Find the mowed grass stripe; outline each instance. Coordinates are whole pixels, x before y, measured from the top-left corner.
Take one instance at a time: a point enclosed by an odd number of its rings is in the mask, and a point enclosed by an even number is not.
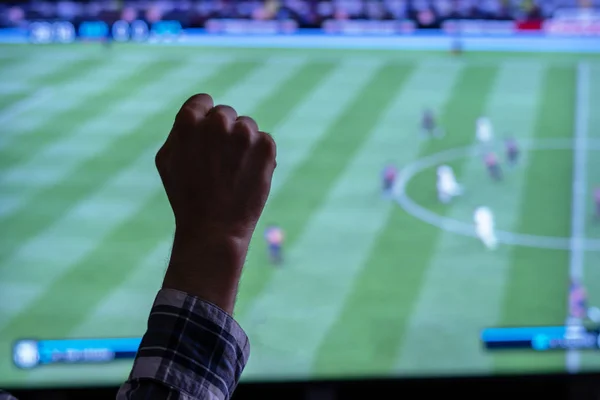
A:
[[[161,286],[163,277],[169,262],[169,254],[173,242],[165,239],[165,233],[173,230],[167,225],[169,221],[161,216],[159,223],[152,221],[153,229],[163,229],[163,236],[156,235],[144,240],[143,249],[138,245],[122,250],[128,252],[128,258],[132,260],[132,268],[122,277],[122,281],[111,285],[107,282],[105,295],[82,314],[83,308],[72,314],[74,320],[68,324],[72,329],[67,333],[68,337],[115,336],[115,326],[119,326],[119,335],[123,336],[134,337],[142,335],[146,328],[147,318],[154,299]],[[151,211],[164,214],[164,202],[155,203],[156,208]],[[112,243],[104,242],[102,252],[106,254],[111,252]],[[134,226],[127,230],[129,234],[138,234],[130,229],[139,229],[140,224],[134,220]],[[131,216],[138,219],[141,215]],[[162,227],[153,227],[160,224]]]
[[[272,131],[277,143],[278,153],[278,165],[274,175],[270,195],[270,199],[274,198],[279,192],[287,181],[290,175],[310,157],[312,151],[332,125],[336,123],[349,104],[354,100],[354,96],[363,89],[371,77],[384,63],[378,59],[372,59],[367,62],[335,62],[335,68],[310,94],[299,106],[295,108],[290,116],[273,127]],[[257,114],[258,121],[264,119],[269,112],[265,109]]]
[[[410,327],[399,350],[397,369],[399,373],[422,374],[476,374],[491,370],[492,359],[482,349],[479,336],[482,327],[495,326],[500,318],[502,303],[510,265],[511,246],[500,246],[497,251],[488,251],[478,240],[444,231],[438,242],[417,302],[411,316]],[[495,149],[500,157],[505,176],[502,183],[492,182],[479,156],[466,158],[459,181],[465,187],[466,195],[455,199],[445,215],[451,219],[471,223],[474,210],[481,205],[489,206],[495,215],[496,227],[513,232],[519,223],[519,212],[523,199],[527,161],[525,157],[515,169],[507,168],[504,159],[503,136],[508,132],[513,133],[520,140],[530,139],[534,134],[535,117],[544,83],[544,69],[542,65],[513,62],[500,63],[500,69],[488,99],[484,114],[493,121],[497,142]]]
[[[278,151],[278,165],[273,178],[270,196],[261,219],[258,224],[249,252],[240,287],[236,314],[243,315],[254,298],[259,294],[266,283],[272,271],[267,261],[262,233],[266,224],[275,221],[288,229],[294,217],[295,204],[301,203],[311,193],[294,186],[289,181],[299,168],[303,168],[310,158],[312,152],[333,129],[345,128],[340,121],[349,116],[346,112],[348,106],[359,101],[357,96],[364,91],[382,64],[379,60],[375,59],[368,63],[338,63],[292,111],[287,117],[275,125],[271,131],[277,143]],[[264,121],[268,113],[267,109],[257,112],[257,121]],[[300,195],[293,204],[288,204],[289,198],[285,193],[290,190],[294,196]],[[294,232],[288,232],[287,245],[292,243]],[[320,188],[316,196],[324,196],[322,192],[327,190],[326,185]],[[294,86],[290,90],[297,91],[303,88],[299,86]],[[303,207],[306,216],[311,208],[307,210]],[[269,211],[275,206],[275,214]]]
[[[129,65],[131,69],[114,69],[109,66],[105,69],[96,69],[87,74],[86,79],[100,80],[100,84],[80,92],[78,79],[67,83],[61,89],[68,93],[69,103],[74,106],[72,118],[76,119],[81,124],[40,149],[37,153],[28,154],[26,159],[10,167],[3,167],[0,171],[0,191],[18,203],[24,203],[26,196],[45,187],[53,185],[83,160],[95,153],[101,152],[108,144],[126,131],[139,115],[144,113],[144,102],[136,100],[134,113],[128,105],[132,98],[136,98],[136,93],[129,93],[113,103],[104,113],[100,113],[85,119],[80,119],[77,113],[82,104],[86,103],[88,97],[110,90],[114,84],[121,84],[135,75],[135,69],[152,63],[141,59]],[[52,120],[61,111],[51,110],[44,110],[45,118],[40,118],[39,122]],[[24,133],[32,136],[31,140],[41,136],[40,131],[46,133],[48,128],[44,125],[38,129]],[[160,79],[144,85],[145,94],[150,89],[160,85]],[[18,144],[14,143],[5,151],[10,154],[24,150],[18,148]],[[13,210],[3,207],[0,211],[0,216],[5,215]],[[180,69],[174,67],[163,70],[166,75]],[[120,124],[110,125],[106,122],[113,120],[119,120]],[[153,76],[153,78],[169,78],[169,75]],[[19,136],[15,134],[13,139]]]
[[[48,229],[51,233],[53,223],[60,223],[61,218],[78,203],[84,200],[104,186],[117,174],[135,162],[140,154],[157,149],[164,140],[178,105],[197,87],[197,91],[212,90],[218,91],[234,85],[252,72],[260,64],[231,62],[221,67],[212,75],[192,83],[183,81],[176,85],[172,80],[178,76],[176,66],[170,65],[169,70],[174,67],[174,75],[166,82],[160,83],[160,79],[167,74],[160,65],[159,72],[149,73],[147,79],[159,79],[159,83],[170,87],[150,87],[145,80],[132,82],[127,88],[114,88],[117,93],[124,91],[144,96],[146,89],[153,99],[145,102],[141,99],[136,103],[141,107],[148,105],[148,113],[144,115],[136,114],[129,132],[123,132],[119,139],[111,142],[102,153],[92,155],[61,181],[39,192],[18,211],[0,219],[0,222],[8,228],[3,231],[0,246],[0,263],[4,264],[15,252],[17,258],[30,251],[32,243],[42,248],[48,244],[36,237]],[[106,129],[120,124],[119,119],[106,121]],[[196,66],[183,64],[178,68],[194,70]],[[80,120],[78,125],[84,125],[86,120]],[[0,271],[6,269],[6,265],[0,265]]]
[[[320,77],[323,70],[332,67],[333,63],[308,62],[308,58],[299,56],[289,58],[272,56],[265,59],[265,67],[257,71],[256,76],[250,77],[240,84],[234,87],[222,96],[214,99],[216,104],[227,104],[235,108],[239,115],[248,115],[255,118],[255,110],[261,109],[263,101],[289,97],[293,99],[298,98],[294,95],[284,97],[281,90],[276,90],[276,86],[291,84],[296,80],[295,74],[300,71],[299,81],[306,82],[314,82],[314,77]],[[270,114],[269,119],[275,121],[282,116],[276,111]]]
[[[399,207],[393,207],[387,223],[379,235],[366,261],[362,274],[356,278],[357,284],[347,301],[341,314],[321,348],[312,374],[331,376],[385,375],[391,372],[397,360],[397,355],[395,351],[403,341],[414,305],[419,294],[425,273],[435,252],[435,248],[441,231],[408,215]],[[471,143],[474,134],[473,122],[481,113],[497,72],[494,67],[466,66],[459,75],[448,99],[441,111],[441,124],[447,132],[443,139],[423,142],[416,159],[445,149]],[[425,188],[416,189],[426,191],[425,201],[430,201],[430,196],[435,196],[435,177],[431,176]],[[455,172],[460,176],[461,164],[455,164]]]
[[[384,111],[370,130],[370,134],[329,192],[322,206],[312,214],[302,234],[288,252],[284,269],[276,274],[255,303],[248,316],[241,320],[253,344],[255,354],[246,371],[250,375],[268,374],[309,376],[321,344],[340,313],[346,298],[351,291],[381,227],[385,225],[392,203],[381,198],[379,176],[383,161],[401,157],[412,158],[418,150],[418,127],[407,132],[398,128],[410,121],[418,121],[423,102],[444,101],[444,93],[451,90],[454,78],[460,69],[458,65],[442,70],[432,64],[418,64],[410,75],[397,78],[405,80],[393,83],[397,90],[387,102],[377,104]],[[262,318],[267,321],[262,324],[252,324]],[[434,92],[437,100],[431,99]],[[295,345],[289,346],[290,339]]]
[[[45,284],[38,296],[0,331],[3,337],[17,337],[31,334],[35,321],[48,326],[44,333],[50,336],[65,336],[102,297],[127,274],[143,255],[148,253],[159,239],[164,239],[166,231],[172,226],[172,219],[167,200],[154,173],[153,154],[165,138],[172,124],[173,117],[190,90],[204,91],[219,94],[241,81],[251,73],[259,64],[234,62],[226,65],[211,76],[196,82],[182,82],[176,91],[179,95],[162,99],[161,111],[148,115],[136,131],[125,137],[115,146],[76,172],[76,176],[69,177],[66,181],[88,182],[76,196],[86,207],[75,208],[69,224],[65,224],[63,230],[57,230],[56,235],[33,238],[29,245],[35,244],[40,252],[47,246],[53,246],[52,238],[73,239],[72,251],[79,251],[79,258],[69,260],[61,275],[54,273],[52,277],[40,278],[52,264],[64,263],[69,254],[61,254],[55,247],[55,258],[50,260],[45,257],[43,269],[37,264],[38,273],[27,273],[27,269],[21,266],[20,273],[12,273],[10,269],[2,272],[4,278],[18,281],[30,278]],[[119,213],[114,210],[115,218],[105,211],[104,219],[111,218],[114,225],[100,226],[87,226],[91,219],[103,223],[103,206],[120,206],[116,200],[138,203],[137,209]],[[101,242],[94,240],[90,248],[74,240],[87,230],[89,234],[101,229],[112,228]],[[134,184],[139,176],[152,177],[156,185],[144,185],[146,197],[139,187],[131,187],[131,195],[124,199],[122,190],[126,188],[126,182]],[[36,269],[35,256],[26,246],[17,254],[27,261],[29,269]],[[101,193],[97,199],[91,199],[98,187],[111,189],[110,184],[114,183],[113,195]],[[63,188],[63,206],[77,203]],[[75,232],[69,231],[77,229],[77,220],[83,222]],[[75,308],[72,303],[73,298],[79,299]],[[61,310],[61,317],[56,317],[56,310]],[[145,159],[145,163],[138,162]]]
[[[22,69],[24,57],[15,56],[13,57],[0,60],[0,118],[5,118],[11,113],[6,113],[6,110],[15,103],[25,98],[29,93],[30,85],[27,83],[10,79],[7,75],[14,71]],[[0,140],[4,140],[2,138],[4,135],[0,136]]]
[[[566,317],[569,258],[569,251],[516,247],[512,253],[509,279],[504,296],[503,310],[499,325],[508,326],[563,325]],[[567,150],[547,150],[531,152],[523,204],[520,210],[520,223],[516,231],[561,237],[568,237],[570,233],[570,215],[572,168],[573,163],[572,152]],[[541,104],[536,117],[536,138],[563,138],[573,136],[573,105],[575,101],[575,70],[551,67],[546,74]],[[564,354],[545,354],[533,356],[517,352],[510,352],[495,356],[495,367],[499,372],[517,371],[564,370]]]
[[[7,72],[15,69],[20,67],[24,57],[15,55],[9,57],[2,54],[0,61],[0,76],[2,76],[1,82],[4,84],[8,81],[4,76]]]
[[[13,114],[15,110],[19,111],[19,108],[24,107],[20,104],[32,94],[27,91],[23,88],[19,89],[16,89],[13,91],[6,90],[4,93],[0,93],[0,121],[2,120],[6,121],[13,118]],[[4,146],[3,144],[5,141],[5,134],[3,134],[0,142],[0,146]]]
[[[165,267],[165,260],[170,248],[169,240],[174,227],[169,217],[157,222],[163,231],[163,237],[153,239],[151,248],[163,249],[164,254],[158,256],[152,261],[143,257],[150,251],[145,248],[139,251],[132,247],[131,252],[136,252],[142,261],[135,263],[131,269],[131,274],[107,289],[107,296],[93,308],[87,310],[85,319],[70,334],[77,336],[84,336],[106,328],[106,320],[110,320],[110,325],[117,324],[130,334],[136,335],[142,334],[146,319],[145,313],[138,313],[139,309],[150,305],[162,278],[162,274],[157,270]],[[296,59],[295,64],[290,63],[286,69],[280,69],[278,60],[273,58],[273,62],[258,70],[238,85],[233,87],[222,95],[217,94],[216,99],[222,99],[228,103],[236,104],[252,116],[260,110],[267,118],[262,121],[272,126],[291,112],[334,66],[330,63],[306,63],[301,59]],[[152,215],[171,213],[167,205],[160,209],[158,202]],[[123,299],[127,299],[129,313],[122,308]],[[135,229],[136,219],[124,222]],[[278,108],[273,107],[275,99],[279,99],[282,106]],[[110,253],[112,248],[108,244],[100,250]],[[291,88],[300,86],[305,90],[291,90]],[[266,109],[272,110],[270,117],[265,113]],[[149,174],[157,175],[153,170],[148,170]],[[131,235],[140,235],[134,230]]]
[[[23,133],[22,126],[29,127],[32,121],[37,121],[45,117],[45,113],[54,109],[56,105],[73,99],[61,97],[59,89],[75,80],[81,80],[94,79],[93,72],[113,62],[111,59],[79,56],[73,59],[55,60],[48,62],[43,59],[37,60],[33,57],[26,58],[14,72],[16,76],[11,77],[12,74],[0,74],[3,85],[5,81],[13,85],[20,84],[24,89],[14,96],[11,103],[4,104],[0,102],[0,122],[7,127],[0,144],[1,151],[8,145],[13,143],[12,136],[16,133]],[[5,153],[0,151],[0,160],[5,159]],[[132,65],[137,65],[136,60],[131,60]],[[5,138],[11,137],[10,142]],[[85,95],[83,88],[81,95]]]
[[[102,62],[102,57],[97,57],[91,56],[82,52],[70,52],[62,57],[48,57],[37,48],[30,47],[26,53],[18,55],[8,61],[4,61],[0,72],[0,82],[12,84],[17,83],[33,87],[37,84],[45,82],[54,82],[56,78],[61,79],[73,74],[77,75],[94,63]]]
[[[0,170],[6,170],[35,157],[45,147],[63,138],[76,132],[80,129],[81,122],[105,113],[112,109],[123,98],[128,96],[132,87],[142,87],[146,84],[158,80],[171,69],[179,66],[172,62],[158,61],[153,63],[142,64],[131,70],[123,69],[116,69],[115,79],[110,79],[105,86],[91,96],[86,96],[85,91],[71,94],[77,97],[81,96],[81,102],[73,103],[73,107],[48,115],[45,119],[42,127],[23,132],[13,136],[10,141],[0,148]],[[105,74],[101,68],[88,70],[92,74],[88,78],[101,79]],[[111,64],[107,62],[104,66],[110,68]],[[40,129],[45,133],[39,136]],[[18,124],[13,125],[19,131]],[[43,108],[39,112],[44,113]]]

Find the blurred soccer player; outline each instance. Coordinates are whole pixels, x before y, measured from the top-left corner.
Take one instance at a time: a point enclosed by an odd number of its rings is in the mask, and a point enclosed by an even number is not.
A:
[[[585,319],[587,312],[588,307],[587,302],[587,294],[585,289],[581,283],[575,280],[571,280],[569,290],[569,315],[572,319],[581,320]]]
[[[596,307],[590,307],[588,303],[588,296],[586,291],[584,285],[577,281],[578,280],[571,279],[569,289],[569,319],[568,323],[573,324],[579,324],[585,320],[586,318],[596,323],[600,323],[600,310]]]
[[[275,265],[279,265],[283,262],[282,251],[282,247],[284,239],[284,235],[283,230],[279,227],[275,225],[271,225],[266,228],[265,233],[265,239],[267,242],[270,261]]]
[[[506,154],[509,165],[513,166],[518,162],[519,154],[519,150],[518,145],[515,139],[511,137],[509,137],[505,142]]]
[[[476,126],[476,135],[477,139],[482,145],[487,146],[493,141],[494,134],[493,133],[493,128],[490,120],[487,117],[483,116],[477,119]]]
[[[494,217],[492,211],[488,207],[482,206],[476,209],[474,213],[474,218],[476,233],[478,237],[488,249],[492,250],[496,249],[497,245],[497,240],[494,227]]]
[[[393,187],[397,177],[398,173],[397,169],[393,164],[388,164],[384,169],[382,174],[383,192],[384,197],[390,197],[392,194]]]
[[[462,194],[462,187],[458,183],[456,179],[453,171],[451,167],[446,165],[438,166],[437,173],[437,185],[438,197],[439,201],[445,204],[449,203],[453,198]]]
[[[502,180],[503,174],[502,176],[502,171],[495,153],[489,152],[485,157],[485,164],[489,174],[493,180],[498,181]]]
[[[435,116],[433,112],[429,109],[425,109],[422,114],[421,127],[422,135],[430,138],[443,136],[443,132],[440,127],[437,126]]]

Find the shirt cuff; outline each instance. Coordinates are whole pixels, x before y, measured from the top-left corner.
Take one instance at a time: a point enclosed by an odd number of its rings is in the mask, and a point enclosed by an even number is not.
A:
[[[249,340],[245,333],[233,318],[217,306],[183,292],[171,289],[161,289],[157,295],[149,317],[147,332],[142,339],[129,380],[155,380],[171,388],[197,398],[210,393],[218,398],[227,399],[232,395],[249,357]]]

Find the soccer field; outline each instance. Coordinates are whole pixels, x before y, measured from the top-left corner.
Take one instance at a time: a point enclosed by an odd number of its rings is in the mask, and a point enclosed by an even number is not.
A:
[[[590,55],[473,53],[455,59],[445,53],[393,51],[218,49],[124,45],[106,49],[92,43],[57,46],[0,45],[0,386],[119,382],[125,378],[131,362],[76,366],[49,366],[27,371],[11,366],[11,346],[15,339],[39,338],[140,336],[167,263],[173,231],[172,215],[153,163],[153,156],[164,140],[180,104],[193,92],[209,92],[218,103],[232,104],[240,113],[254,116],[262,129],[272,133],[278,145],[278,163],[271,195],[249,251],[235,316],[251,338],[252,354],[243,379],[329,378],[368,375],[396,376],[565,371],[566,353],[508,352],[494,355],[483,351],[479,340],[480,328],[498,326],[563,325],[566,319],[569,274],[582,270],[591,305],[600,305],[600,224],[593,220],[592,188],[600,182],[600,57]],[[486,114],[495,125],[498,153],[503,158],[502,138],[511,134],[523,145],[523,160],[514,168],[504,167],[505,181],[491,182],[480,158],[473,155],[476,117]],[[503,244],[494,252],[469,235],[473,210],[481,204],[492,208]],[[435,166],[444,161],[452,166],[466,193],[448,205],[438,204],[435,188]],[[400,202],[383,199],[379,172],[389,161],[411,172]],[[269,264],[262,233],[268,223],[278,223],[286,232],[285,264],[279,269]],[[434,109],[446,133],[442,139],[421,138],[420,117],[425,106]],[[600,368],[598,356],[569,355],[572,369]],[[572,228],[581,246],[569,251]]]

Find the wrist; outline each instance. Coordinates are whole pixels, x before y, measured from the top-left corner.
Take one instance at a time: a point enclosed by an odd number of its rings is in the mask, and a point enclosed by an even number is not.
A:
[[[175,235],[170,261],[163,283],[163,287],[179,290],[213,303],[232,315],[242,269],[248,249],[247,241],[231,236],[212,234],[207,234],[178,230]]]

